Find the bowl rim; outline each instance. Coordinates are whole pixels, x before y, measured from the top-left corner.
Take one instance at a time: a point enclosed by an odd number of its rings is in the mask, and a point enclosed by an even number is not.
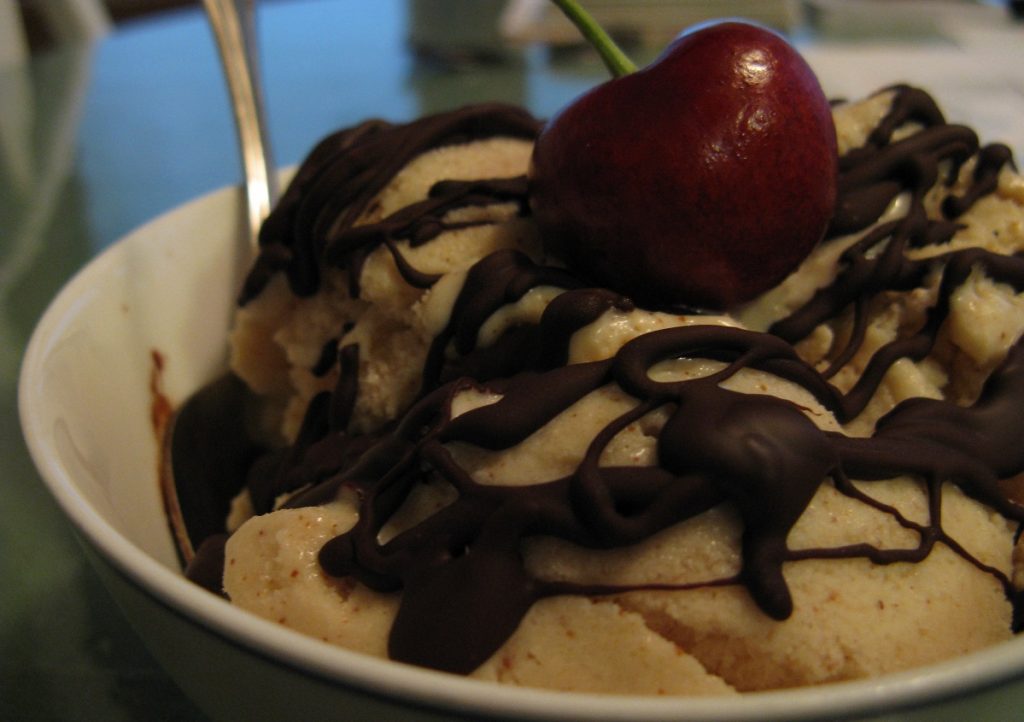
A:
[[[72,316],[87,302],[91,289],[116,269],[130,248],[150,244],[156,230],[185,215],[226,209],[242,202],[241,187],[226,186],[202,195],[161,214],[117,240],[77,271],[64,285],[37,322],[23,356],[18,383],[18,407],[23,436],[40,477],[78,533],[124,579],[168,611],[249,653],[335,687],[432,711],[453,712],[495,718],[625,720],[741,720],[839,718],[880,713],[945,702],[997,688],[1024,676],[1024,635],[954,659],[881,677],[793,689],[707,697],[617,695],[539,690],[470,679],[380,659],[326,643],[250,614],[196,585],[150,556],[108,522],[87,500],[52,448],[52,435],[33,410],[46,393],[40,378],[44,360]],[[206,240],[229,243],[225,237]]]

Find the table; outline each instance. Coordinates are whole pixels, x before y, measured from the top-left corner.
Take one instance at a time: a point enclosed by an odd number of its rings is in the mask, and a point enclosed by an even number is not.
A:
[[[232,121],[211,37],[199,10],[181,10],[127,23],[93,46],[62,47],[31,59],[29,65],[0,69],[0,637],[0,720],[203,720],[203,716],[154,663],[98,582],[54,502],[40,483],[22,443],[16,408],[16,381],[20,358],[34,323],[59,287],[81,266],[129,229],[195,196],[241,179]],[[272,144],[281,164],[295,163],[320,135],[373,114],[399,121],[468,100],[493,99],[524,103],[543,117],[604,77],[601,64],[586,52],[508,46],[493,30],[504,3],[473,0],[457,34],[436,20],[452,11],[453,0],[289,0],[263,3],[260,20]],[[799,5],[808,22],[793,26],[793,36],[832,94],[853,97],[904,79],[930,88],[954,118],[975,125],[986,140],[1003,140],[1024,149],[1024,26],[1011,22],[1004,8],[990,3],[914,0],[886,3],[817,0]],[[637,60],[653,57],[655,48],[639,48]]]

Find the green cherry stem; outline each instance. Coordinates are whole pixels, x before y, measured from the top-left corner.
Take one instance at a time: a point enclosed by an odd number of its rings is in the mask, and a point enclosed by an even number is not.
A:
[[[637,67],[625,54],[608,34],[576,0],[551,0],[579,30],[584,37],[597,51],[608,69],[614,77],[620,77],[636,71]]]

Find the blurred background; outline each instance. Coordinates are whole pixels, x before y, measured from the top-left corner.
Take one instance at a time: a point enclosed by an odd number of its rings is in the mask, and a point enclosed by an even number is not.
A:
[[[68,163],[74,149],[74,173],[86,187],[92,201],[87,211],[93,247],[98,249],[160,211],[240,177],[227,98],[199,0],[0,0],[0,70],[6,69],[0,97],[0,170],[21,179],[47,162],[43,156]],[[272,143],[279,162],[294,164],[320,135],[370,114],[399,120],[462,102],[493,99],[522,103],[543,116],[607,76],[601,64],[564,17],[546,0],[258,0]],[[1024,45],[1024,23],[1015,20],[1009,0],[586,0],[585,5],[639,63],[649,62],[681,28],[711,17],[740,16],[770,25],[791,37],[816,69],[828,93],[849,98],[904,79],[939,89],[942,106],[971,113],[967,120],[1015,145],[1024,106],[1024,80],[1014,59]],[[41,134],[55,137],[38,152],[28,150]]]
[[[799,25],[807,14],[815,14],[837,2],[805,0],[593,0],[586,5],[606,28],[612,28],[621,37],[655,42],[674,29],[700,20],[725,14],[742,16],[762,21],[777,28],[787,30]],[[33,50],[49,47],[67,37],[67,24],[55,19],[59,15],[93,16],[93,22],[118,24],[165,11],[199,6],[202,0],[3,0],[17,5],[23,17],[27,39]],[[411,4],[434,5],[440,12],[478,12],[477,6],[489,6],[516,18],[533,39],[575,41],[574,30],[545,0],[481,0],[420,2],[411,0]],[[1005,5],[1010,13],[1024,13],[1024,3],[1019,0],[987,0],[987,4]],[[894,5],[894,0],[874,0],[875,6],[886,3]],[[373,3],[364,3],[368,11]]]

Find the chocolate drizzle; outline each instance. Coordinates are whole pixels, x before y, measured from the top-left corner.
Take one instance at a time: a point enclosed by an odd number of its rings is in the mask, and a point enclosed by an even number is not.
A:
[[[901,359],[921,360],[933,352],[954,291],[975,268],[1024,292],[1024,259],[973,248],[913,259],[908,250],[949,243],[961,215],[995,187],[995,178],[1011,157],[1003,145],[980,148],[973,130],[949,124],[924,92],[899,86],[890,110],[864,145],[840,159],[839,198],[830,236],[865,233],[843,252],[835,280],[767,333],[711,325],[670,328],[638,336],[608,360],[565,366],[571,334],[612,308],[629,310],[632,302],[606,290],[585,288],[565,269],[538,265],[520,253],[502,250],[472,267],[446,327],[430,347],[419,401],[393,429],[372,440],[344,434],[355,387],[314,399],[299,441],[274,467],[275,493],[311,484],[287,503],[296,506],[329,502],[342,487],[358,490],[362,507],[355,527],[324,545],[319,560],[328,575],[353,577],[375,590],[403,593],[388,652],[398,660],[459,673],[471,672],[506,640],[535,600],[554,594],[607,594],[638,589],[678,589],[740,583],[768,616],[784,620],[794,609],[782,566],[802,559],[865,557],[879,564],[922,561],[940,541],[1014,593],[1008,576],[976,559],[944,531],[941,513],[942,485],[951,483],[1011,520],[1024,523],[1024,511],[997,483],[1024,471],[1024,441],[1018,423],[1024,395],[1024,342],[1016,341],[970,405],[915,397],[898,405],[878,422],[873,437],[855,438],[820,430],[796,404],[776,397],[729,391],[721,383],[744,369],[759,369],[803,387],[842,423],[860,415],[893,365]],[[525,188],[519,181],[443,184],[429,199],[373,226],[351,228],[372,197],[408,159],[413,135],[425,133],[432,141],[479,126],[471,109],[400,129],[371,123],[335,136],[316,149],[262,235],[263,252],[243,297],[257,293],[268,269],[285,269],[297,294],[314,291],[319,258],[356,272],[368,246],[387,244],[410,285],[426,286],[434,280],[404,267],[393,240],[426,243],[444,228],[439,219],[454,205],[515,201],[525,209]],[[628,546],[723,503],[732,503],[744,522],[740,574],[687,585],[581,585],[535,578],[525,569],[522,540],[543,534],[596,550]],[[457,463],[449,445],[456,441],[496,451],[515,446],[584,396],[615,383],[636,403],[596,435],[574,473],[521,487],[483,486]],[[841,493],[875,507],[920,536],[913,549],[880,549],[866,543],[826,549],[789,550],[786,537],[820,486],[829,482]],[[939,289],[923,323],[875,351],[856,384],[844,393],[829,380],[862,347],[872,302],[881,295],[923,288],[937,273]],[[511,329],[496,345],[502,353],[476,348],[479,328],[494,311],[541,285],[563,288],[536,325]],[[621,430],[657,409],[669,412],[657,436],[656,467],[603,466],[602,452]],[[444,480],[458,492],[453,503],[382,544],[379,531],[417,485]],[[932,514],[926,523],[915,523],[863,491],[872,482],[913,474],[926,486]],[[831,367],[821,372],[798,357],[793,344],[849,309],[854,330],[830,355]],[[927,219],[924,194],[939,181],[950,186],[971,157],[977,157],[971,187],[943,205],[944,219]],[[723,364],[714,374],[684,381],[655,381],[651,366],[675,358],[709,359]],[[473,387],[484,387],[501,399],[452,418],[452,398]],[[491,133],[531,134],[536,124],[520,116],[489,127]],[[902,192],[909,195],[906,216],[878,224],[888,205]],[[349,385],[357,349],[348,345],[339,351]],[[910,120],[925,127],[907,138],[893,142],[893,131]]]
[[[378,194],[409,161],[426,150],[489,137],[504,136],[532,139],[540,128],[537,120],[518,107],[488,103],[428,117],[401,126],[375,120],[332,134],[320,142],[298,168],[297,174],[259,233],[260,253],[241,291],[240,303],[244,305],[258,294],[276,272],[285,271],[294,294],[309,297],[320,287],[319,267],[323,262],[348,270],[351,295],[358,297],[358,280],[363,261],[372,249],[384,243],[392,250],[407,281],[418,288],[430,285],[435,279],[408,266],[393,247],[395,240],[406,239],[420,245],[446,229],[442,216],[446,211],[462,206],[504,202],[511,198],[522,201],[523,194],[515,181],[439,184],[430,199],[376,224],[355,226]]]

